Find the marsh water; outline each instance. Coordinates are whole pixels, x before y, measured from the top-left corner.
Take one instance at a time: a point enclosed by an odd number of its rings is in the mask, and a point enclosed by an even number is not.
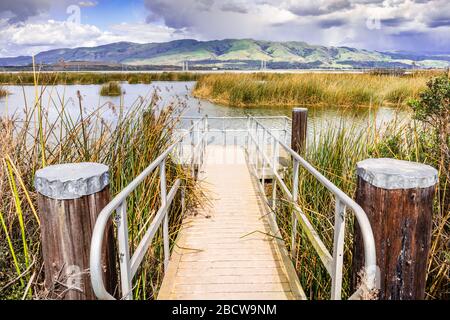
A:
[[[101,85],[62,85],[39,87],[37,91],[34,86],[3,86],[9,93],[8,98],[0,98],[0,115],[7,113],[20,118],[25,108],[32,109],[36,95],[40,96],[42,105],[50,122],[57,119],[62,107],[72,117],[78,117],[80,113],[80,108],[78,96],[80,92],[82,109],[88,114],[96,110],[107,120],[113,121],[118,115],[119,109],[125,112],[137,104],[142,103],[148,105],[157,94],[158,98],[154,108],[161,109],[171,105],[183,112],[187,116],[199,116],[207,114],[209,116],[244,116],[248,114],[259,116],[276,116],[280,115],[291,116],[292,107],[266,107],[262,106],[247,108],[225,106],[192,97],[191,92],[195,86],[195,82],[154,82],[150,84],[134,84],[122,83],[122,90],[124,94],[120,97],[104,97],[99,94]],[[328,107],[308,107],[308,131],[310,135],[324,127],[335,126],[340,124],[364,127],[374,123],[378,126],[391,120],[395,117],[404,117],[408,115],[403,111],[399,112],[396,108],[387,107],[367,108],[356,108]]]

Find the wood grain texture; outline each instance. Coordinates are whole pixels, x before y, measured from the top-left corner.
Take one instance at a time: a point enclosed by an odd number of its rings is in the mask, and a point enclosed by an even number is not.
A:
[[[201,178],[211,201],[210,205],[197,211],[195,216],[186,218],[172,254],[168,270],[159,293],[158,299],[294,299],[285,267],[267,221],[260,198],[254,185],[241,148],[214,146],[208,146],[206,163],[201,172]],[[235,161],[229,161],[230,157]]]
[[[301,155],[304,151],[306,147],[307,127],[307,109],[301,108],[294,108],[292,112],[292,119],[291,142],[291,148],[296,152]]]
[[[55,200],[39,194],[38,199],[39,215],[41,223],[41,240],[45,274],[45,286],[50,294],[50,298],[70,300],[91,300],[96,298],[92,289],[89,274],[89,257],[92,232],[98,215],[110,200],[109,188],[107,187],[98,193],[71,200]],[[116,289],[117,285],[116,258],[112,223],[110,222],[105,233],[104,244],[104,250],[102,256],[105,286],[108,291],[117,295]]]
[[[390,190],[374,187],[359,177],[358,182],[356,201],[367,214],[372,226],[376,246],[377,264],[380,269],[380,287],[379,298],[397,300],[424,299],[427,260],[431,241],[432,216],[434,187],[412,189]],[[359,228],[355,223],[355,231],[352,287],[355,288],[358,281],[358,272],[362,267],[364,262],[361,232]]]

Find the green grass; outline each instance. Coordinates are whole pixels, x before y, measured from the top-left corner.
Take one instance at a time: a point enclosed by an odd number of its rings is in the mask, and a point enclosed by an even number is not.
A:
[[[363,131],[347,121],[337,128],[331,127],[314,135],[314,139],[309,144],[305,158],[331,181],[347,194],[354,197],[356,186],[356,162],[367,158],[388,157],[425,163],[433,166],[439,170],[439,182],[435,199],[433,220],[432,241],[427,272],[426,299],[448,299],[450,295],[450,257],[448,247],[450,239],[450,183],[448,159],[442,165],[439,159],[439,152],[433,144],[428,133],[431,128],[413,121],[401,124],[394,121],[379,131],[374,128],[373,123],[369,122]],[[312,175],[302,168],[299,173],[299,182],[298,203],[310,220],[330,252],[332,251],[335,199]],[[331,280],[321,261],[304,233],[300,232],[297,241],[298,245],[297,254],[294,259],[298,274],[307,296],[311,299],[330,299]],[[353,219],[350,213],[346,229],[343,289],[345,299],[350,293],[350,281],[353,240]],[[286,243],[290,244],[292,226],[289,200],[281,199],[277,208],[278,223]],[[290,186],[292,174],[285,179]],[[272,190],[268,190],[268,197],[272,194]],[[279,189],[278,196],[283,193]]]
[[[199,74],[182,72],[163,72],[159,73],[153,72],[131,72],[127,73],[101,72],[50,72],[48,73],[40,73],[38,76],[37,83],[49,85],[54,84],[104,84],[112,81],[121,82],[128,82],[131,84],[143,83],[148,84],[154,81],[192,81],[197,80],[200,76]],[[0,73],[0,84],[17,85],[35,85],[34,76],[32,72],[21,72],[19,73]]]
[[[144,105],[138,100],[126,110],[121,105],[116,122],[109,121],[101,116],[110,107],[107,103],[91,113],[84,113],[73,118],[66,110],[67,101],[56,91],[52,94],[51,105],[46,105],[40,100],[43,92],[37,91],[35,104],[29,105],[25,102],[24,115],[19,118],[6,116],[0,118],[0,200],[0,299],[43,298],[47,296],[43,287],[42,258],[40,248],[39,221],[37,213],[36,194],[33,185],[35,171],[46,165],[91,161],[107,164],[110,169],[110,189],[113,196],[121,190],[151,163],[171,142],[177,114],[172,107],[167,108],[158,118],[146,116],[153,111],[154,105]],[[146,228],[161,204],[158,169],[146,178],[143,183],[127,198],[130,247],[133,252],[143,235]],[[133,295],[137,299],[155,299],[162,277],[162,236],[159,232],[155,237],[139,271],[133,281],[134,289]],[[200,199],[198,190],[191,176],[170,158],[166,161],[167,173],[167,182],[170,187],[177,177],[182,180],[187,190],[187,209]],[[182,220],[180,198],[178,194],[170,211],[170,235],[172,246]],[[59,112],[57,120],[50,120],[47,116],[50,108]],[[64,289],[57,286],[56,291]],[[26,290],[28,284],[30,289]]]
[[[117,82],[109,82],[101,86],[100,93],[100,95],[103,96],[120,96],[122,93],[122,89],[119,83]]]
[[[415,97],[424,87],[431,74],[421,74],[402,77],[364,74],[319,74],[315,73],[307,74],[278,74],[259,73],[255,74],[212,74],[201,77],[198,81],[193,93],[196,97],[206,99],[218,103],[234,106],[277,106],[320,105],[345,106],[361,106],[395,104],[404,104],[410,98]]]

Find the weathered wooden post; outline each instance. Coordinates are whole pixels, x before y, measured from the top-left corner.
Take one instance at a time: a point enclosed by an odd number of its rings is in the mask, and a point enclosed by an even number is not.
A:
[[[51,298],[71,300],[85,300],[96,299],[90,283],[89,269],[89,257],[92,232],[98,215],[110,200],[109,189],[109,170],[106,165],[95,163],[78,163],[76,164],[65,164],[49,166],[36,172],[35,181],[35,187],[38,193],[38,205],[41,224],[41,239],[45,273],[45,285],[49,292]],[[117,284],[115,253],[112,223],[111,222],[105,233],[105,247],[102,256],[104,267],[104,280],[106,288],[110,293],[115,293]]]
[[[379,299],[407,300],[424,298],[427,259],[430,247],[431,237],[433,201],[435,187],[438,177],[437,170],[430,166],[418,163],[385,158],[383,159],[368,159],[357,163],[358,183],[356,197],[357,202],[367,214],[372,226],[376,247],[377,266],[379,267]],[[355,289],[358,281],[358,271],[363,267],[363,255],[362,238],[359,228],[355,222],[355,237],[352,284]]]
[[[291,143],[291,148],[296,152],[300,154],[304,152],[306,147],[307,127],[307,113],[308,109],[304,108],[294,108],[292,111],[292,120]]]

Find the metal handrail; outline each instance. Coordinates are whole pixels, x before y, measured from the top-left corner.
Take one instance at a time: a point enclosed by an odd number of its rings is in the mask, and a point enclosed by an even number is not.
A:
[[[270,129],[266,128],[258,119],[252,116],[248,116],[248,137],[246,147],[250,165],[257,176],[260,163],[261,165],[261,183],[264,187],[265,171],[267,164],[275,178],[272,197],[272,205],[275,209],[277,187],[276,183],[280,183],[280,188],[293,205],[294,211],[292,216],[291,253],[295,255],[297,229],[298,222],[310,241],[332,279],[331,299],[341,299],[345,222],[346,207],[352,210],[357,220],[362,233],[364,246],[365,262],[364,278],[360,287],[349,299],[356,299],[361,298],[363,293],[375,289],[376,273],[376,256],[374,239],[370,223],[363,209],[352,199],[325,177],[284,142],[279,140]],[[297,203],[299,165],[300,165],[312,175],[335,196],[335,217],[333,251],[333,255],[330,254],[310,222]],[[280,145],[293,159],[293,173],[292,190],[291,192],[278,172],[277,164]],[[266,154],[265,150],[267,138],[271,140],[272,160]],[[258,136],[260,128],[262,134]]]
[[[117,210],[118,234],[122,296],[126,299],[132,299],[131,282],[158,228],[163,224],[164,253],[164,270],[167,270],[169,258],[168,218],[167,212],[180,186],[180,179],[176,180],[170,191],[166,195],[165,161],[168,155],[178,146],[178,152],[183,153],[182,142],[189,136],[191,146],[190,165],[193,172],[202,164],[207,144],[208,133],[223,132],[225,145],[227,132],[246,132],[245,146],[250,167],[256,175],[260,166],[262,177],[260,185],[264,186],[265,175],[264,170],[267,164],[275,178],[272,199],[272,205],[275,209],[277,184],[292,204],[293,210],[292,220],[293,225],[291,237],[291,255],[295,254],[297,230],[298,223],[304,231],[332,278],[331,299],[341,299],[344,240],[346,207],[353,211],[361,230],[364,244],[365,263],[364,278],[360,286],[350,299],[360,299],[364,294],[375,288],[376,270],[375,244],[369,220],[360,206],[287,145],[288,122],[290,118],[282,116],[255,117],[251,116],[241,117],[182,117],[191,121],[191,128],[179,131],[186,131],[181,137],[175,139],[174,143],[114,198],[101,212],[96,223],[92,239],[90,257],[92,286],[98,299],[116,299],[105,290],[102,277],[101,252],[104,231],[112,213]],[[301,165],[334,195],[336,200],[333,251],[331,255],[310,222],[297,203],[298,189],[298,174]],[[161,206],[132,257],[129,257],[128,232],[126,209],[126,198],[145,178],[158,167],[160,168],[161,193]],[[280,146],[293,158],[293,173],[292,190],[289,189],[278,171],[278,155]],[[234,129],[225,129],[225,121],[234,119],[247,120],[246,130]],[[284,129],[269,129],[259,121],[263,119],[284,119]],[[209,129],[208,119],[222,120],[222,129]],[[271,139],[272,161],[265,151],[267,139]],[[274,134],[275,131],[284,133],[283,141]]]
[[[221,133],[223,138],[223,144],[226,145],[227,143],[227,133],[245,133],[245,138],[247,138],[248,128],[238,129],[232,129],[226,128],[225,122],[229,121],[244,120],[248,121],[249,116],[206,116],[210,120],[222,120],[221,128],[217,129],[208,127],[208,134],[217,133]],[[255,119],[262,120],[275,120],[275,119],[283,121],[283,128],[271,128],[270,130],[273,132],[278,132],[283,133],[283,138],[286,144],[289,137],[288,136],[288,127],[291,120],[288,116],[254,116]],[[198,120],[202,118],[198,116],[184,116],[180,119],[187,120]],[[187,131],[186,129],[180,128],[179,131]]]
[[[99,214],[93,232],[90,253],[90,265],[91,281],[94,292],[99,299],[110,300],[116,299],[106,290],[103,280],[102,264],[101,262],[104,233],[111,216],[115,210],[117,214],[115,220],[117,224],[121,290],[123,299],[132,299],[132,280],[138,269],[145,255],[158,228],[163,224],[164,270],[167,270],[170,253],[168,229],[168,210],[181,185],[180,179],[176,180],[168,194],[166,184],[166,158],[174,151],[176,147],[180,147],[184,139],[189,136],[193,147],[191,154],[191,167],[202,164],[206,145],[207,117],[202,117],[192,124],[185,134],[174,140],[174,142],[129,184],[108,203]],[[149,174],[157,168],[159,168],[161,196],[161,206],[130,259],[128,235],[127,206],[126,202],[127,198]],[[203,132],[202,136],[198,138],[196,146],[194,132]],[[184,208],[184,193],[182,193],[182,208]],[[183,153],[183,148],[179,148],[178,152]]]

